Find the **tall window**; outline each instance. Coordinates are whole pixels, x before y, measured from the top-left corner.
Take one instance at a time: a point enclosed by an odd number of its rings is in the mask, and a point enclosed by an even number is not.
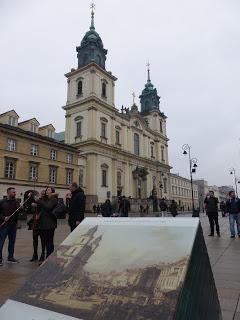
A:
[[[163,127],[161,119],[160,121],[160,131],[162,134],[163,131]]]
[[[76,123],[76,137],[81,137],[82,133],[82,123],[83,122],[79,121],[77,122]]]
[[[54,138],[54,134],[53,130],[48,129],[48,137],[50,138]]]
[[[164,148],[162,145],[161,150],[161,159],[164,163],[165,160],[164,153]]]
[[[167,180],[165,177],[163,180],[164,193],[167,193]]]
[[[37,125],[33,123],[31,123],[30,127],[30,131],[34,133],[37,133]]]
[[[78,82],[77,91],[77,95],[82,95],[83,91],[83,83],[81,80]]]
[[[105,97],[106,99],[107,93],[107,86],[105,82],[103,82],[102,85],[102,95],[101,93],[102,97]]]
[[[84,174],[83,169],[80,169],[79,172],[79,186],[82,187],[84,182]]]
[[[13,179],[15,178],[16,166],[16,161],[11,159],[6,159],[5,164],[5,168],[4,177],[9,179]]]
[[[121,178],[121,172],[118,171],[117,174],[117,186],[121,186],[121,181],[122,183]]]
[[[139,141],[139,134],[135,133],[134,134],[134,153],[135,155],[139,155],[140,151],[139,153],[140,150]]]
[[[69,153],[67,155],[67,162],[68,164],[72,164],[73,162],[73,155]]]
[[[29,180],[33,181],[37,181],[38,173],[38,165],[33,163],[30,163],[29,168]]]
[[[102,186],[105,187],[107,186],[107,170],[103,169],[102,170]]]
[[[51,183],[56,184],[57,180],[57,168],[55,167],[49,167],[49,183]]]
[[[71,169],[66,169],[66,184],[68,185],[72,184],[73,180],[73,170]]]
[[[7,150],[10,151],[16,151],[16,140],[12,139],[7,139]]]
[[[151,156],[153,159],[154,155],[154,148],[152,144],[151,146]]]
[[[116,144],[120,145],[118,144],[120,144],[120,134],[119,130],[116,130]]]
[[[33,144],[32,146],[31,144],[31,155],[36,156],[38,155],[38,146]]]
[[[57,151],[55,149],[51,149],[50,152],[50,159],[53,160],[57,160]]]
[[[106,124],[107,123],[101,122],[101,137],[106,138]]]
[[[8,125],[15,126],[16,126],[16,117],[12,116],[9,116],[8,121]]]

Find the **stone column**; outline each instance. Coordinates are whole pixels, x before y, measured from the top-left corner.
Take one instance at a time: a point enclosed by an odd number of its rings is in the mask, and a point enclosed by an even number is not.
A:
[[[89,209],[91,210],[93,204],[98,202],[97,189],[98,181],[101,177],[97,169],[97,155],[95,154],[88,154],[87,157],[86,176],[86,195],[87,199],[86,203],[88,211]]]
[[[97,127],[97,111],[96,107],[93,106],[88,108],[88,125],[87,123],[88,129],[88,139],[96,139],[97,135],[97,131],[96,133]]]

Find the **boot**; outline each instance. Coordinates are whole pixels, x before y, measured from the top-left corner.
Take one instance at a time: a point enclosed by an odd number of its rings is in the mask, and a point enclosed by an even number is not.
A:
[[[31,258],[30,262],[37,261],[38,259],[38,255],[33,254],[32,258]]]

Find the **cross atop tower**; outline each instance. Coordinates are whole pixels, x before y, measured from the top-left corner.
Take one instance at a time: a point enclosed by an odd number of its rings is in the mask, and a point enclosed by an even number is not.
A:
[[[146,81],[151,82],[150,77],[150,64],[148,61],[146,65],[147,66],[148,76],[148,80]]]
[[[96,7],[94,2],[92,2],[90,7],[91,9],[91,25],[90,29],[93,30],[91,29],[95,29],[94,24],[94,13],[95,7]]]

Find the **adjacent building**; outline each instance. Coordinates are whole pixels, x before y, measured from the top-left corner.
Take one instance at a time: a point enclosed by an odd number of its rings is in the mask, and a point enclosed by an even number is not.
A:
[[[178,205],[178,208],[183,210],[184,211],[188,211],[192,210],[192,193],[191,182],[189,179],[182,177],[178,174],[175,174],[171,173],[170,176],[170,185],[171,195],[170,199],[176,201]],[[194,204],[195,208],[199,208],[199,196],[198,185],[195,183],[193,183],[193,194]]]
[[[148,67],[147,81],[140,97],[140,107],[135,103],[134,94],[132,106],[124,107],[119,111],[115,104],[115,83],[117,79],[111,72],[106,70],[105,65],[107,53],[102,41],[94,26],[94,11],[92,15],[90,30],[86,33],[77,49],[78,65],[77,69],[73,69],[66,75],[68,87],[66,104],[63,108],[66,112],[66,119],[65,142],[77,148],[80,153],[79,162],[80,170],[87,199],[87,207],[91,208],[94,203],[103,202],[108,198],[113,200],[122,195],[129,197],[138,202],[144,201],[152,194],[160,196],[160,185],[162,185],[162,196],[169,199],[170,195],[169,175],[170,169],[168,158],[168,141],[166,127],[166,116],[160,109],[160,98],[150,79],[150,71]]]
[[[21,198],[27,190],[34,189],[39,191],[49,185],[54,186],[61,197],[63,197],[68,189],[70,184],[74,181],[79,181],[78,150],[74,147],[58,141],[55,138],[55,129],[52,124],[41,127],[37,119],[33,118],[19,123],[19,116],[13,109],[0,115],[0,197],[5,196],[7,187],[14,186],[17,190],[17,197]]]

